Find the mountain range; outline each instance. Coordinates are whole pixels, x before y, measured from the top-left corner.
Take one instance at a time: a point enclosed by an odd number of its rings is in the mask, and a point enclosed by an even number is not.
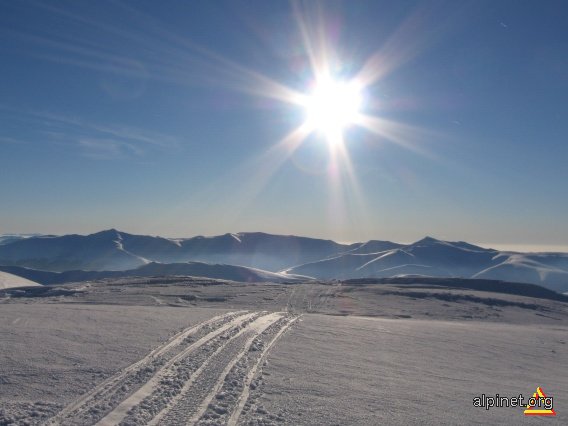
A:
[[[111,229],[89,235],[42,236],[34,235],[20,238],[16,235],[0,239],[0,266],[21,268],[0,268],[4,271],[42,283],[31,270],[65,273],[80,282],[81,271],[108,272],[107,276],[114,276],[112,272],[123,271],[119,276],[178,275],[194,275],[243,281],[292,281],[300,278],[331,279],[375,278],[402,276],[425,276],[491,279],[538,284],[559,292],[568,292],[568,253],[528,253],[508,252],[485,248],[464,242],[449,242],[427,237],[411,244],[401,244],[388,241],[372,240],[360,243],[343,244],[328,240],[296,236],[275,235],[258,232],[227,234],[210,237],[199,236],[191,238],[174,239],[130,234]]]

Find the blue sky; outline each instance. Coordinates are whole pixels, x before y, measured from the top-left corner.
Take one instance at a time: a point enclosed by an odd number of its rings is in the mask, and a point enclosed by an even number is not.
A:
[[[88,233],[112,227],[129,232],[173,236],[252,231],[307,235],[346,241],[377,239],[412,241],[427,236],[486,244],[568,248],[568,143],[568,3],[561,1],[523,2],[512,1],[434,2],[392,1],[301,3],[282,1],[141,2],[21,1],[0,4],[0,197],[0,232]],[[305,109],[279,98],[277,87],[308,94],[315,77],[309,59],[309,45],[318,56],[324,45],[334,78],[347,80],[358,77],[362,68],[375,72],[375,79],[364,88],[362,112],[387,124],[377,133],[355,125],[344,131],[343,160],[333,169],[329,145],[320,133],[311,134],[293,151],[282,150],[280,141],[305,121]]]

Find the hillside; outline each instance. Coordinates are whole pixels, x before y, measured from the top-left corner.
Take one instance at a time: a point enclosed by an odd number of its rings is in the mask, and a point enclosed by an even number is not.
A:
[[[190,276],[229,280],[239,282],[284,282],[305,280],[307,277],[275,273],[258,269],[231,265],[217,264],[211,264],[200,262],[190,262],[165,264],[152,262],[137,268],[123,271],[91,271],[75,270],[60,272],[45,271],[15,266],[0,266],[0,271],[35,281],[44,285],[59,284],[70,282],[90,281],[111,278],[138,277],[169,276]]]
[[[568,253],[525,253],[502,252],[477,246],[462,242],[446,242],[427,237],[412,244],[376,253],[362,254],[345,253],[334,257],[289,268],[282,272],[288,273],[306,275],[321,279],[380,278],[411,275],[441,277],[482,278],[515,282],[539,284],[555,291],[562,292],[568,291]]]
[[[353,246],[340,244],[333,241],[294,236],[285,236],[260,233],[250,233],[228,234],[210,237],[199,236],[187,239],[169,239],[158,237],[134,235],[112,229],[89,235],[42,236],[16,240],[0,245],[0,265],[13,265],[58,272],[76,269],[96,271],[107,270],[124,270],[137,267],[149,262],[159,262],[170,263],[191,261],[230,264],[275,271],[299,264],[322,259],[353,248]]]
[[[111,229],[90,235],[32,236],[4,240],[0,247],[0,266],[16,266],[42,271],[65,273],[55,281],[83,278],[96,276],[85,272],[101,271],[100,276],[129,276],[134,273],[143,274],[145,265],[166,264],[170,266],[149,266],[148,270],[163,268],[163,273],[195,275],[238,280],[283,280],[285,275],[298,275],[322,279],[379,278],[410,275],[417,276],[479,278],[538,284],[559,292],[568,291],[568,253],[525,253],[507,252],[484,248],[463,241],[449,242],[427,237],[410,244],[401,244],[388,241],[373,240],[351,244],[342,244],[329,240],[289,235],[275,235],[258,232],[227,234],[209,237],[200,236],[184,239],[175,239],[131,234]],[[34,280],[43,273],[24,272],[23,276]],[[248,271],[235,269],[228,271],[229,265],[252,269]],[[199,264],[215,264],[215,269]],[[19,275],[22,271],[4,270]],[[126,275],[111,272],[128,271]]]
[[[0,271],[0,289],[4,289],[21,287],[25,287],[40,286],[38,283],[27,279],[20,276],[14,275],[6,272]]]

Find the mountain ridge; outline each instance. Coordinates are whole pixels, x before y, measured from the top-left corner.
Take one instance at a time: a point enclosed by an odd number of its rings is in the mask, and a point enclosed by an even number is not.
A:
[[[40,270],[58,272],[78,270],[89,271],[121,271],[132,270],[152,263],[169,264],[195,262],[251,268],[273,273],[305,276],[320,279],[342,279],[375,278],[410,275],[423,275],[441,277],[481,278],[538,284],[559,292],[568,291],[568,253],[525,253],[501,251],[482,247],[462,241],[453,242],[440,240],[429,236],[409,244],[378,240],[346,244],[330,240],[291,235],[278,235],[261,232],[228,233],[211,237],[200,236],[173,239],[165,237],[130,234],[112,228],[88,235],[32,236],[5,241],[0,246],[0,265],[25,267]]]

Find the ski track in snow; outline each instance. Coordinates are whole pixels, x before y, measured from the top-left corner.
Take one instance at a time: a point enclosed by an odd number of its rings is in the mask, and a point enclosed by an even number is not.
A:
[[[183,350],[168,361],[137,391],[121,403],[98,423],[100,425],[112,425],[120,423],[132,408],[151,395],[154,390],[159,387],[161,383],[167,376],[172,375],[172,370],[178,361],[186,357],[192,352],[207,343],[211,341],[224,332],[231,329],[237,328],[246,321],[253,317],[256,314],[248,314],[236,318],[223,325],[200,339]]]
[[[247,402],[250,392],[255,389],[254,380],[270,349],[299,317],[286,312],[256,312],[238,311],[224,314],[187,328],[175,335],[165,343],[153,350],[143,358],[107,379],[66,407],[48,421],[48,425],[119,425],[237,424],[240,414],[251,407]]]
[[[253,381],[257,375],[262,363],[265,361],[269,351],[283,333],[287,331],[290,327],[299,317],[285,318],[286,323],[278,330],[270,342],[265,346],[257,357],[256,362],[248,372],[243,381],[243,389],[238,398],[236,407],[228,420],[227,425],[230,426],[236,426],[238,420],[248,400]]]
[[[251,326],[253,333],[249,333],[252,335],[246,341],[243,348],[231,360],[222,372],[214,386],[205,399],[201,403],[196,414],[189,420],[188,424],[193,424],[197,423],[209,408],[216,412],[218,414],[227,414],[227,408],[220,406],[220,410],[216,405],[210,405],[213,398],[217,396],[219,391],[225,383],[225,379],[235,366],[249,351],[256,338],[279,320],[282,318],[282,315],[275,313],[257,319]],[[218,419],[214,421],[218,424]]]
[[[244,311],[224,314],[185,329],[175,335],[164,344],[154,349],[143,358],[120,371],[116,374],[105,380],[77,400],[66,407],[47,423],[51,425],[66,424],[74,424],[73,419],[77,419],[81,416],[88,414],[95,415],[102,398],[109,399],[110,395],[119,391],[124,386],[128,386],[128,379],[148,369],[153,370],[153,364],[171,350],[183,344],[186,338],[196,333],[202,329],[218,322],[223,323],[230,320],[234,316],[244,313]]]

